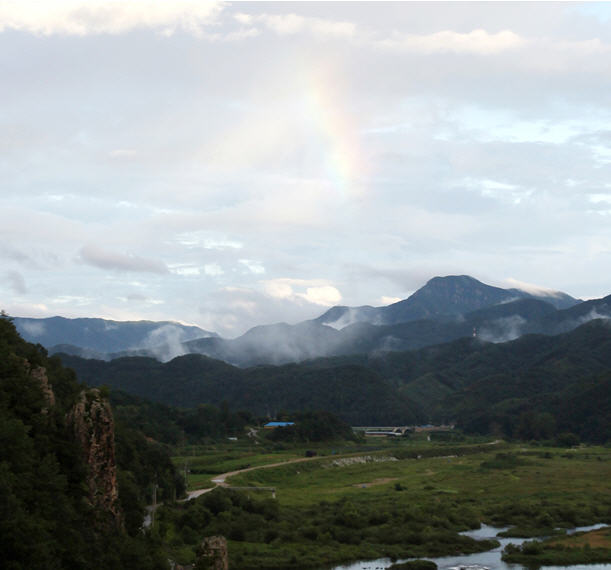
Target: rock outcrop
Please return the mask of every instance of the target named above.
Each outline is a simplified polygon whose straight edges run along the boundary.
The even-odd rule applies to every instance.
[[[81,448],[88,472],[86,478],[88,489],[88,498],[96,514],[98,524],[104,526],[115,525],[122,528],[123,523],[118,496],[117,473],[115,457],[114,424],[111,408],[107,399],[103,397],[98,389],[89,389],[81,392],[78,400],[68,415],[68,421]]]
[[[31,364],[27,359],[23,358],[22,361],[26,374],[28,375],[40,386],[45,403],[41,410],[41,413],[46,414],[50,408],[55,405],[55,396],[52,388],[49,382],[45,367],[39,366],[32,369]]]
[[[225,570],[229,569],[227,541],[224,536],[211,536],[205,538],[199,548],[198,553],[197,561],[195,565],[195,569]]]
[[[30,376],[34,379],[39,382],[42,390],[46,405],[41,411],[43,413],[47,413],[49,409],[55,405],[55,396],[47,376],[46,369],[40,366],[30,370]]]

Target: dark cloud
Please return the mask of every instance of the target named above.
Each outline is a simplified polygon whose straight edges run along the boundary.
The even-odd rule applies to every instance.
[[[95,246],[87,245],[80,250],[79,260],[83,263],[107,270],[118,271],[139,272],[165,274],[169,272],[167,266],[162,262],[158,260],[136,256],[131,254],[126,254],[108,251]]]
[[[13,292],[20,295],[27,293],[27,289],[25,280],[22,274],[16,271],[7,271],[5,274],[6,281]]]

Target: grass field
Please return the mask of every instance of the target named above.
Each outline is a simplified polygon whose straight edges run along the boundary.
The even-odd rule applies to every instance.
[[[229,537],[232,565],[241,568],[294,568],[321,567],[321,561],[336,562],[385,556],[398,557],[443,555],[491,548],[460,537],[456,532],[478,526],[480,522],[519,529],[534,536],[542,529],[611,522],[611,490],[608,482],[611,471],[611,448],[591,447],[572,449],[514,446],[506,444],[481,445],[433,444],[421,441],[391,442],[382,449],[378,440],[374,445],[355,446],[340,454],[330,446],[318,448],[319,457],[311,461],[246,472],[230,478],[227,484],[240,487],[275,487],[276,501],[264,493],[235,493],[218,489],[189,504],[169,508],[161,518],[159,532],[172,537],[175,556],[180,552],[181,562],[202,536],[219,533]],[[303,457],[304,448],[257,452],[256,448],[244,450],[223,446],[189,458],[203,473],[190,475],[192,484],[208,484],[207,475]],[[178,466],[183,456],[176,458]]]

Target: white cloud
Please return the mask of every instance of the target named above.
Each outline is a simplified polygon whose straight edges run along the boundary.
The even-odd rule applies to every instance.
[[[21,326],[26,333],[32,336],[42,336],[46,332],[44,322],[29,321],[21,322]]]
[[[0,3],[0,32],[7,30],[26,31],[35,34],[49,36],[58,34],[80,36],[99,34],[119,34],[138,29],[152,29],[164,35],[171,35],[179,30],[201,36],[209,25],[214,23],[221,9],[221,4],[216,2],[191,0],[175,0],[171,2],[151,0],[51,0],[43,2],[35,0],[6,0]]]
[[[84,306],[87,306],[91,304],[92,298],[84,296],[76,295],[63,295],[55,297],[51,301],[51,303],[59,305]]]
[[[591,202],[597,204],[602,203],[611,204],[611,194],[590,194],[588,197],[590,201]]]
[[[275,32],[281,35],[292,35],[305,32],[318,36],[324,36],[342,38],[351,38],[355,36],[357,29],[353,23],[344,21],[336,21],[313,17],[306,17],[292,13],[290,14],[261,15],[254,17],[247,17],[248,23],[256,22],[260,22]],[[242,15],[242,23],[244,19]]]
[[[219,264],[215,263],[211,263],[209,264],[205,264],[204,267],[204,273],[209,276],[216,277],[214,276],[219,276],[224,274],[224,272],[222,268]]]
[[[200,271],[199,267],[188,265],[170,265],[169,267],[171,272],[183,276],[195,276],[200,275]]]
[[[320,287],[311,287],[307,288],[305,294],[301,295],[309,302],[324,306],[331,306],[337,304],[341,301],[342,297],[338,289],[332,286],[322,286]]]
[[[327,306],[331,306],[340,302],[343,297],[337,288],[324,282],[324,280],[309,280],[285,278],[279,278],[270,280],[264,282],[264,289],[267,295],[275,298],[296,301],[302,300],[316,305]]]
[[[424,35],[396,33],[386,39],[376,42],[381,47],[392,50],[408,51],[426,54],[443,53],[470,54],[475,55],[493,55],[503,52],[523,47],[527,44],[526,40],[510,30],[506,30],[495,33],[490,33],[482,29],[477,29],[467,33],[462,33],[450,30],[445,30]]]
[[[125,159],[134,158],[139,153],[134,149],[116,149],[109,152],[109,157],[115,159]]]
[[[560,293],[557,291],[541,286],[529,283],[524,282],[513,278],[507,278],[505,281],[509,287],[517,289],[533,295],[544,296],[558,296]]]
[[[251,273],[256,274],[261,274],[265,273],[265,268],[260,262],[248,259],[239,259],[238,262],[247,268]]]
[[[267,281],[264,284],[264,289],[267,294],[272,297],[282,299],[290,299],[294,294],[293,289],[290,283],[283,279],[277,279],[273,280]]]

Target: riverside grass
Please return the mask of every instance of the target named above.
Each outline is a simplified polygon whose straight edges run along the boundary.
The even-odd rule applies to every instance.
[[[196,544],[205,535],[219,532],[228,536],[232,566],[242,568],[321,568],[328,564],[387,556],[398,558],[452,554],[492,548],[492,544],[478,544],[456,534],[482,522],[499,526],[513,526],[534,533],[539,529],[611,522],[611,494],[607,480],[611,469],[611,448],[589,447],[572,450],[499,444],[485,447],[394,442],[380,451],[359,450],[345,457],[354,461],[337,462],[338,455],[323,456],[313,461],[251,471],[232,477],[227,483],[242,487],[275,487],[277,499],[273,501],[266,493],[233,493],[244,498],[237,499],[227,491],[215,491],[187,505],[167,508],[160,519],[159,531],[172,545],[169,555],[187,563]],[[268,461],[252,455],[246,463]],[[391,457],[398,460],[379,460]]]

